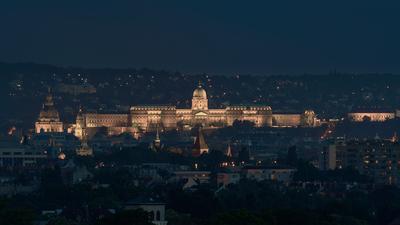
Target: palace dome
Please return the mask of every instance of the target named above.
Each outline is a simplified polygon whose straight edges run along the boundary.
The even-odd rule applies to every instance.
[[[207,97],[206,91],[203,89],[201,85],[199,85],[198,88],[195,89],[193,93],[193,97],[196,98],[202,98],[206,99]]]

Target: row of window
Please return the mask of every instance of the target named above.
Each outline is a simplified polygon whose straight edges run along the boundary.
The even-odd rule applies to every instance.
[[[16,156],[23,155],[42,155],[42,152],[0,152],[0,155],[7,156],[12,155]]]

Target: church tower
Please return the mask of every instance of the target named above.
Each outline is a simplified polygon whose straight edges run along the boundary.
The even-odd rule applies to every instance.
[[[159,130],[157,126],[156,136],[151,145],[151,149],[154,151],[160,151],[162,147],[161,145],[161,141],[159,133]]]
[[[207,94],[205,90],[203,89],[201,84],[199,83],[198,87],[194,90],[193,94],[192,103],[192,110],[199,111],[204,110],[208,110],[208,103]]]
[[[60,120],[60,117],[58,112],[54,104],[53,97],[49,87],[48,94],[40,112],[39,117],[36,123],[35,124],[35,129],[36,133],[47,132],[63,132],[63,124]]]
[[[75,136],[82,140],[85,138],[86,134],[85,118],[84,117],[82,107],[80,107],[76,118],[75,130],[74,132]]]
[[[200,126],[196,137],[195,142],[193,147],[192,156],[197,157],[205,153],[207,153],[209,152],[209,148],[207,144],[203,135],[203,133],[201,128]]]

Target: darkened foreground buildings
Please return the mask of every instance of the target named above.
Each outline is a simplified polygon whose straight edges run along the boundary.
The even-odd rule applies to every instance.
[[[169,222],[165,220],[165,203],[161,201],[157,200],[153,198],[140,197],[129,201],[125,203],[125,210],[132,210],[141,209],[148,213],[149,215],[149,220],[155,225],[167,225],[168,223]]]
[[[396,140],[385,140],[377,138],[376,139],[356,140],[336,140],[324,148],[320,156],[320,168],[324,170],[329,170],[349,168],[354,168],[362,174],[367,176],[373,178],[375,183],[382,184],[400,184],[400,143]]]
[[[45,150],[41,149],[34,148],[33,146],[23,145],[19,143],[15,142],[0,140],[0,168],[23,168],[21,167],[30,168],[34,168],[42,164],[46,161],[47,157],[47,153]]]

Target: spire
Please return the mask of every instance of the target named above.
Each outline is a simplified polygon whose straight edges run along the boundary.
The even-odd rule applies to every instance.
[[[84,122],[82,106],[79,106],[79,108],[78,112],[76,116],[76,124],[80,126],[81,127],[85,126],[84,125]]]
[[[156,136],[156,140],[155,138],[156,142],[158,140],[159,142],[160,139],[159,134],[159,130],[157,125]]]
[[[209,149],[209,148],[206,142],[205,141],[202,131],[201,127],[200,126],[198,132],[194,145],[193,150],[193,156],[198,156],[204,153],[208,153]]]
[[[52,97],[51,89],[52,88],[48,87],[48,93],[46,97],[46,99],[44,105],[44,106],[48,106],[49,107],[54,106],[53,95]]]
[[[392,142],[398,142],[398,139],[397,132],[394,132],[393,137],[391,139]]]
[[[231,146],[229,143],[228,145],[226,153],[226,156],[231,158],[232,156],[232,151]]]
[[[161,142],[159,134],[158,124],[157,126],[156,135],[155,139],[154,139],[152,144],[151,147],[154,151],[157,151],[161,149]]]
[[[83,110],[81,105],[80,104],[76,118],[77,124],[79,120],[82,120],[82,116],[84,116],[82,114]]]

